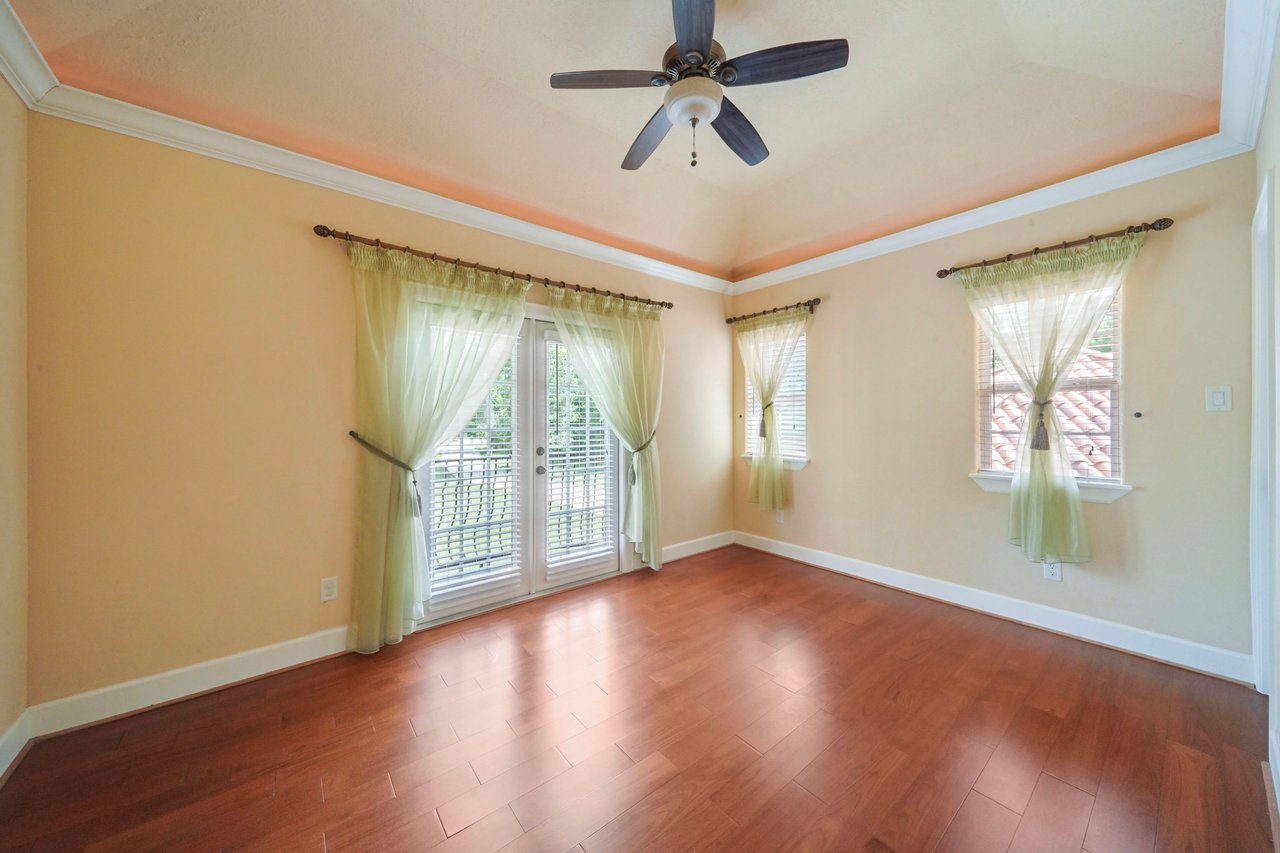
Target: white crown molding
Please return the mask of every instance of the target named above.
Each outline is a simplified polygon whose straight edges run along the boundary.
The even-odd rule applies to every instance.
[[[1251,147],[1219,133],[1003,200],[738,281],[729,287],[728,294],[738,295],[824,272],[1063,205],[1247,152]],[[954,259],[940,258],[936,266],[944,266]]]
[[[730,284],[726,280],[471,205],[254,140],[68,86],[57,85],[32,107],[35,111],[208,156],[526,242],[698,288],[721,292]]]
[[[33,110],[242,165],[683,284],[734,295],[790,281],[1064,204],[1245,152],[1255,145],[1267,93],[1280,0],[1227,0],[1221,126],[1219,134],[890,235],[733,283],[725,280],[447,198],[236,135],[59,84],[7,0],[0,0],[0,71]]]
[[[1254,672],[1251,656],[1075,612],[1035,603],[914,573],[739,531],[734,534],[736,544],[1021,623],[1195,670],[1251,684]]]
[[[1275,0],[1227,0],[1219,132],[1251,148],[1256,146],[1260,131],[1268,92],[1278,20],[1280,20],[1280,3]]]
[[[59,83],[8,1],[0,0],[0,73],[30,109]]]

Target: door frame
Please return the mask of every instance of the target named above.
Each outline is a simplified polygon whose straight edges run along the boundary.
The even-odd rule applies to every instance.
[[[627,489],[625,476],[630,466],[630,453],[618,442],[615,504],[617,515],[617,570],[547,588],[538,588],[535,576],[546,568],[533,565],[542,558],[536,556],[537,541],[532,524],[523,519],[519,525],[519,559],[522,564],[522,591],[513,597],[478,602],[475,607],[433,614],[427,601],[423,602],[423,617],[415,621],[415,630],[422,630],[598,582],[632,570],[640,565],[622,530]],[[535,360],[539,349],[533,340],[538,328],[535,321],[554,323],[554,317],[548,306],[527,302],[521,333],[530,343],[517,347],[517,388],[526,405],[517,405],[517,430],[520,449],[517,459],[522,471],[519,483],[520,507],[528,507],[530,512],[541,503],[534,500],[538,477],[533,472],[537,457],[534,451],[537,428],[535,414],[539,407],[531,405],[540,391],[545,396],[545,386],[538,388]],[[423,531],[429,553],[430,524],[424,517]]]
[[[1276,485],[1280,478],[1276,455],[1278,422],[1276,404],[1277,363],[1280,359],[1275,332],[1277,325],[1274,279],[1275,214],[1274,205],[1274,171],[1269,169],[1261,185],[1251,226],[1252,264],[1252,371],[1250,539],[1251,614],[1252,618],[1252,655],[1256,690],[1266,695],[1272,694],[1273,646],[1274,626],[1273,601],[1277,554],[1276,541],[1277,517]]]

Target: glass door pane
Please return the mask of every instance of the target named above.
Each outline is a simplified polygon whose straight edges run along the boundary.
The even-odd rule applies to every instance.
[[[520,371],[519,343],[486,398],[461,433],[441,447],[433,458],[429,489],[424,490],[424,514],[428,529],[428,619],[527,593],[529,585],[523,562],[521,510]]]
[[[554,331],[547,328],[542,334],[543,350],[541,363],[545,376],[544,417],[540,418],[544,431],[545,473],[541,475],[542,498],[540,587],[551,587],[619,570],[618,497],[618,445],[615,437],[587,392],[569,359],[567,350]]]

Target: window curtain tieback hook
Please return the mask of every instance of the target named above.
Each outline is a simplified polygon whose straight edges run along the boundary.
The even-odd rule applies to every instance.
[[[388,453],[367,440],[352,429],[348,434],[364,448],[385,461],[409,473],[413,486],[415,498],[415,512],[420,518],[422,514],[421,496],[416,478],[416,471],[412,466]]]

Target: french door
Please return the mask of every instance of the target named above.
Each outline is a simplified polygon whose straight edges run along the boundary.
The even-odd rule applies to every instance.
[[[527,318],[517,345],[485,401],[459,435],[437,451],[428,477],[421,477],[427,560],[423,625],[619,571],[621,548],[619,522],[621,460],[617,440],[583,386],[552,323]]]

